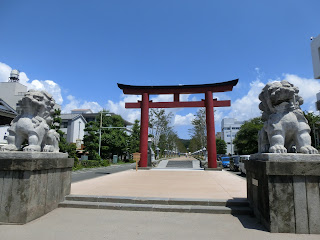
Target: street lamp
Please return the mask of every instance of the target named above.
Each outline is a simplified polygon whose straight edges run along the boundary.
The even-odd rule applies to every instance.
[[[206,153],[206,148],[205,147],[201,150],[203,150],[204,160],[207,160]]]
[[[101,157],[100,153],[101,155],[101,129],[124,129],[129,132],[132,132],[132,130],[126,127],[102,127],[102,113],[104,112],[100,112],[100,121],[99,136],[99,156]],[[105,114],[105,116],[110,117],[111,115],[112,114],[109,113]]]
[[[101,110],[100,115],[100,121],[99,136],[99,155],[101,158],[101,136],[102,122],[102,113],[103,113]],[[112,115],[108,113],[104,116],[108,116],[108,117]]]
[[[158,146],[156,149],[157,157],[158,160],[160,157],[160,148]]]

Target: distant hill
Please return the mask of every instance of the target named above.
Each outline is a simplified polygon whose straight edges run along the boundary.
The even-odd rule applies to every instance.
[[[185,149],[189,148],[190,143],[190,139],[180,139],[181,143],[184,145]]]

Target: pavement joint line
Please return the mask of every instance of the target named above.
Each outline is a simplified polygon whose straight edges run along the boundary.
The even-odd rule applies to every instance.
[[[81,202],[85,201],[96,202],[113,202],[117,199],[117,202],[121,202],[130,201],[134,203],[149,203],[156,202],[163,205],[186,205],[209,206],[248,206],[249,201],[248,203],[247,199],[215,199],[207,198],[203,199],[199,198],[174,198],[152,197],[146,197],[124,196],[109,196],[87,195],[71,195],[66,196],[66,201],[77,201]]]
[[[66,208],[80,208],[103,209],[127,210],[136,211],[142,211],[140,210],[146,211],[177,212],[203,213],[208,213],[231,214],[235,213],[240,214],[252,214],[252,210],[248,207],[239,207],[235,206],[231,207],[227,206],[212,206],[178,205],[172,205],[150,204],[141,204],[129,203],[107,202],[87,202],[69,201],[65,201],[61,203],[60,202],[59,207]]]

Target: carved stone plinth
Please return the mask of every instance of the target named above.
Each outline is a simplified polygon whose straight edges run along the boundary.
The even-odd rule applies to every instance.
[[[4,152],[0,152],[0,223],[23,224],[33,220],[57,208],[59,202],[63,201],[65,196],[70,193],[71,181],[71,173],[74,160],[69,158],[66,153],[48,153]]]
[[[319,191],[320,185],[320,155],[306,154],[286,154],[265,153],[261,154],[252,154],[250,160],[245,162],[247,177],[247,191],[248,199],[256,217],[261,220],[262,224],[271,232],[294,233],[301,233],[320,234],[320,195]]]

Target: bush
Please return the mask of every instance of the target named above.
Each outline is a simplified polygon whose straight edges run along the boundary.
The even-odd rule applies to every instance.
[[[73,170],[79,170],[85,168],[105,167],[110,165],[110,161],[108,160],[96,161],[98,160],[75,160]]]

